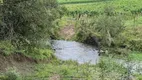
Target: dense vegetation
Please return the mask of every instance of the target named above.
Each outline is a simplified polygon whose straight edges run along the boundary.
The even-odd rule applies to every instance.
[[[53,21],[54,23],[55,19],[59,17],[58,14],[60,13],[56,13],[59,11],[56,11],[57,5],[58,4],[54,2],[56,1],[32,1],[34,0],[25,1],[27,0],[23,1],[18,0],[10,1],[4,0],[2,4],[1,5],[1,27],[0,32],[1,30],[0,36],[1,40],[3,40],[8,39],[12,41],[15,40],[18,42],[17,38],[18,39],[22,42],[28,44],[37,44],[38,41],[42,39],[47,39],[51,33],[50,29],[53,28],[54,28]],[[21,42],[17,43],[18,44]]]
[[[141,73],[131,73],[131,65],[126,67],[122,64],[118,64],[115,60],[120,59],[125,60],[124,64],[127,64],[132,61],[141,62],[142,60],[142,15],[142,1],[140,0],[79,0],[20,0],[0,0],[0,58],[4,59],[9,59],[9,55],[11,61],[11,55],[15,54],[13,58],[18,59],[19,61],[23,59],[23,55],[27,57],[25,57],[31,63],[37,63],[32,65],[34,70],[30,72],[30,69],[27,75],[21,75],[15,67],[11,67],[11,63],[7,63],[9,68],[2,74],[0,70],[0,79],[7,80],[56,80],[57,77],[60,80],[77,80],[81,79],[82,80],[115,80],[121,79],[131,80],[133,76],[137,80],[142,80]],[[67,40],[72,40],[93,45],[94,46],[98,47],[98,48],[102,54],[100,61],[97,65],[90,65],[89,63],[83,64],[79,64],[73,61],[61,61],[55,58],[54,51],[51,47],[50,40],[55,39],[67,39],[60,35],[62,30],[60,29],[70,26],[74,29],[74,35]],[[16,57],[22,54],[22,59]],[[13,62],[14,66],[17,66],[16,63]],[[142,71],[142,70],[138,68],[139,71]],[[28,64],[24,67],[26,67],[30,64]],[[0,62],[0,64],[4,62]]]
[[[81,41],[85,40],[85,38],[91,34],[93,36],[98,36],[103,42],[101,43],[107,42],[104,44],[110,44],[110,41],[113,42],[115,41],[115,44],[112,44],[116,46],[122,47],[122,46],[126,48],[126,47],[132,50],[136,50],[140,51],[142,50],[141,45],[142,38],[140,33],[138,32],[141,32],[141,10],[142,6],[141,5],[141,1],[139,0],[124,0],[126,1],[120,0],[115,0],[106,2],[104,1],[91,3],[73,4],[66,4],[60,5],[66,7],[68,12],[67,13],[68,16],[72,16],[72,18],[75,18],[77,22],[77,36],[78,34],[77,40]],[[111,31],[111,32],[110,36],[107,31]],[[102,28],[101,31],[97,28]],[[118,35],[117,31],[121,33]],[[71,0],[67,2],[72,2]],[[80,27],[82,29],[79,29],[79,25]],[[132,30],[137,30],[137,32]],[[114,40],[113,36],[116,38]],[[82,15],[84,15],[83,16],[79,16]],[[86,17],[84,17],[85,14]],[[106,29],[106,30],[105,32],[104,30]],[[64,2],[63,0],[62,2]],[[74,24],[76,24],[75,22]],[[134,35],[135,37],[134,39]],[[82,20],[83,19],[85,20]],[[110,27],[110,30],[109,29]],[[84,36],[85,35],[87,36]],[[117,35],[119,36],[116,36]],[[104,37],[101,37],[102,36]]]
[[[37,53],[42,51],[38,50],[40,47],[40,49],[44,49],[46,45],[42,45],[44,44],[50,39],[51,35],[54,35],[54,29],[56,26],[56,21],[59,17],[60,19],[60,11],[59,11],[57,2],[54,0],[33,0],[12,0],[11,1],[7,0],[3,0],[3,1],[0,6],[1,10],[0,14],[0,40],[3,41],[9,41],[16,49],[17,50],[25,50],[25,53],[36,53],[31,51],[34,51],[34,49]],[[30,50],[31,52],[29,52]]]

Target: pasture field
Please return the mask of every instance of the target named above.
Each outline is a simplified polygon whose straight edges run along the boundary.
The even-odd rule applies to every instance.
[[[95,0],[58,0],[59,3],[62,3],[67,2],[65,3],[74,2],[78,2],[87,1],[85,2],[90,1],[97,1]]]
[[[80,13],[78,14],[86,13],[91,15],[98,14],[102,14],[104,13],[104,9],[107,7],[111,7],[110,10],[111,8],[110,12],[112,9],[115,13],[116,14],[122,14],[126,21],[124,22],[126,26],[131,26],[129,27],[136,26],[140,26],[142,25],[141,21],[142,22],[141,16],[142,10],[142,1],[140,0],[98,0],[98,2],[95,0],[58,0],[59,3],[63,3],[66,2],[66,4],[62,4],[60,5],[66,7],[70,14],[76,14]],[[81,1],[86,1],[85,3],[80,3],[78,2],[83,2]],[[91,3],[88,2],[87,1],[96,1]],[[74,2],[74,3],[70,3],[70,2]],[[76,1],[78,3],[75,3]],[[135,19],[135,23],[134,21]]]
[[[76,4],[89,3],[99,2],[106,1],[114,1],[112,0],[58,0],[58,3],[63,4]]]
[[[103,10],[106,6],[110,6],[114,7],[115,11],[120,12],[126,12],[137,11],[141,11],[142,9],[142,4],[141,6],[142,2],[141,0],[107,0],[109,1],[104,0],[106,1],[102,1],[91,3],[86,3],[88,2],[84,3],[80,4],[81,3],[75,4],[66,4],[62,5],[64,6],[70,11],[95,11],[99,12]],[[65,2],[62,0],[62,1],[58,0],[60,2]],[[76,0],[77,2],[79,1],[77,0]]]
[[[140,0],[97,0],[99,1],[93,0],[58,0],[59,3],[63,3],[66,2],[66,4],[62,4],[60,5],[66,7],[70,14],[72,15],[76,14],[80,13],[78,14],[86,13],[90,15],[98,14],[102,14],[104,13],[104,9],[107,7],[112,7],[108,9],[112,9],[109,11],[113,10],[115,13],[113,14],[122,14],[126,21],[124,22],[126,26],[131,26],[131,27],[135,25],[136,27],[136,25],[141,26],[142,22],[141,24],[142,20],[141,18],[142,16],[141,17],[142,9],[142,1]],[[91,3],[90,3],[87,1],[95,1]],[[87,2],[82,3],[80,2],[85,1]],[[73,3],[72,3],[70,2],[75,2]],[[134,21],[135,18],[135,23]],[[74,3],[76,2],[78,3]]]

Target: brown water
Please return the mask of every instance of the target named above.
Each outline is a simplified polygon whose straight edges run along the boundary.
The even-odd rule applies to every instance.
[[[95,47],[85,44],[73,41],[56,40],[55,40],[52,41],[52,46],[54,50],[55,48],[55,56],[60,59],[63,60],[71,60],[76,61],[81,64],[86,63],[94,64],[98,63],[99,59],[98,50],[95,49]]]

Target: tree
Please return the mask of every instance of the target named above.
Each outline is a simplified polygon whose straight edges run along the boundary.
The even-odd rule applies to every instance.
[[[46,39],[50,38],[50,34],[52,34],[52,30],[55,26],[54,21],[61,16],[60,15],[58,8],[58,5],[56,1],[57,0],[3,0],[3,2],[0,6],[0,11],[1,9],[0,16],[0,39],[2,40],[9,39],[13,44],[19,48],[19,47],[24,46],[32,46],[36,47],[40,46],[38,45],[41,40],[48,40]]]

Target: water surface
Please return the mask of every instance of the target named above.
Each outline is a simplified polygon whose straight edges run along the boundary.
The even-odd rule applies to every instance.
[[[95,49],[95,47],[85,44],[73,41],[69,41],[57,40],[53,40],[52,42],[52,46],[55,51],[55,56],[60,59],[63,60],[71,60],[76,61],[81,64],[86,63],[95,64],[97,63],[99,59],[98,50]]]

